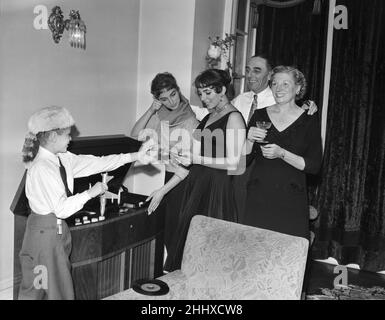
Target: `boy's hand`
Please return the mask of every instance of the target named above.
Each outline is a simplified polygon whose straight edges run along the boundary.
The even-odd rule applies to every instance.
[[[87,191],[90,197],[93,198],[94,198],[100,195],[105,193],[108,189],[108,187],[106,183],[98,182],[96,184]]]
[[[156,161],[157,160],[158,150],[158,146],[155,142],[154,140],[150,139],[143,143],[139,151],[138,152],[138,160],[143,164],[148,164]]]

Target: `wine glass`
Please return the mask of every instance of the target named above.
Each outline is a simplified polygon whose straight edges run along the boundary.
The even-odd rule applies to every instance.
[[[256,121],[256,127],[262,129],[268,130],[271,127],[272,123],[268,121]],[[260,141],[256,141],[261,144],[265,144],[269,143],[268,141],[264,140]]]

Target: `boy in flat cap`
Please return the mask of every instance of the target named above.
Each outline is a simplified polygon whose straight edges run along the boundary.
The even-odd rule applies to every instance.
[[[62,107],[47,107],[38,111],[31,116],[28,123],[28,130],[23,149],[23,161],[26,165],[27,171],[25,190],[31,210],[27,223],[21,251],[19,255],[22,269],[22,280],[19,293],[19,299],[74,299],[74,294],[69,257],[71,250],[71,237],[68,226],[64,220],[81,209],[90,199],[104,193],[107,189],[107,184],[99,182],[87,191],[73,195],[74,178],[82,177],[113,170],[125,164],[138,160],[144,163],[148,163],[153,159],[148,155],[152,147],[151,142],[143,144],[140,150],[136,153],[97,157],[90,155],[75,155],[66,150],[71,139],[70,132],[74,121],[68,110]],[[47,272],[46,287],[41,283],[36,283],[36,267],[45,267]]]

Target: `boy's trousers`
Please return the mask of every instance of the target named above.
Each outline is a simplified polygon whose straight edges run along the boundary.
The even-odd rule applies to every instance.
[[[54,214],[42,215],[31,213],[28,217],[22,248],[19,255],[22,269],[22,281],[20,287],[18,299],[21,300],[29,299],[70,300],[74,299],[74,292],[71,274],[71,265],[69,260],[69,256],[71,251],[71,237],[69,229],[65,221],[62,219],[62,234],[58,234],[58,228],[57,219]]]

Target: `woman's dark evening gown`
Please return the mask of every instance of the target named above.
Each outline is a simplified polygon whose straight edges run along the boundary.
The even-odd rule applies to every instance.
[[[175,235],[176,229],[176,223],[178,220],[179,215],[182,202],[182,198],[187,178],[180,182],[172,189],[167,193],[161,203],[161,207],[162,206],[165,213],[165,222],[164,239],[164,243],[166,247],[167,252],[171,251],[170,250],[170,246],[172,242]],[[166,171],[165,184],[173,177],[175,173]]]
[[[195,164],[191,166],[189,174],[186,179],[186,181],[179,218],[175,223],[178,223],[167,258],[164,269],[168,271],[172,271],[176,269],[180,269],[186,237],[192,217],[197,214],[235,222],[238,221],[232,178],[233,176],[228,174],[228,170],[222,170]],[[211,124],[205,129],[205,125],[208,120],[208,115],[203,119],[197,129],[196,134],[202,129],[202,132],[198,138],[201,140],[201,155],[216,158],[222,158],[226,156],[226,128],[229,116],[233,112],[229,112],[221,118]],[[211,134],[215,129],[215,133]]]
[[[274,159],[267,159],[263,157],[259,143],[254,143],[253,150],[249,157],[255,159],[247,187],[247,196],[245,217],[241,223],[309,239],[309,212],[306,181],[306,173],[316,174],[320,167],[322,159],[322,149],[319,120],[318,115],[309,116],[304,112],[288,127],[282,131],[278,131],[272,124],[265,139],[272,144],[276,144],[286,150],[304,158],[305,162],[305,167],[303,171],[297,169],[290,165],[280,158]],[[256,121],[270,121],[266,108],[255,111],[250,121],[251,126],[255,126]]]

